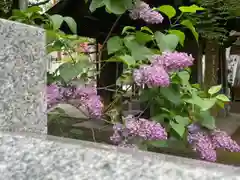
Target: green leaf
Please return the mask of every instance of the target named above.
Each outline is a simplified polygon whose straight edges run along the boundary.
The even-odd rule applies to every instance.
[[[177,92],[170,87],[165,88],[161,87],[163,88],[160,88],[160,92],[165,98],[171,102],[176,105],[179,105],[181,102],[180,94],[181,93]]]
[[[133,57],[126,54],[124,55],[119,57],[122,61],[123,62],[127,65],[130,66],[137,64],[136,63],[135,59]]]
[[[199,36],[195,28],[190,20],[183,20],[183,22],[182,20],[180,24],[186,27],[190,30],[191,30],[191,31],[193,34],[197,42],[199,38]]]
[[[140,31],[137,31],[136,34],[136,38],[137,42],[141,43],[139,44],[144,44],[148,42],[153,40],[153,36]]]
[[[185,35],[182,31],[178,30],[169,30],[168,33],[171,34],[176,34],[174,35],[178,36],[180,44],[183,46],[184,46],[185,36]]]
[[[173,118],[178,122],[176,123],[181,124],[185,126],[189,124],[189,122],[190,122],[188,117],[183,117],[178,115]]]
[[[225,107],[225,103],[223,101],[219,100],[217,100],[216,103],[219,107],[223,109]]]
[[[169,19],[173,18],[176,14],[176,11],[172,6],[168,5],[163,5],[157,8],[154,8],[157,10],[163,13],[168,16]]]
[[[217,99],[223,102],[230,102],[229,98],[225,95],[224,94],[220,94],[216,96],[216,100]]]
[[[41,12],[42,10],[42,8],[38,6],[33,6],[29,8],[25,11],[31,13]]]
[[[149,28],[145,26],[143,27],[141,27],[141,31],[145,31],[153,35],[154,34],[152,30]]]
[[[205,8],[197,6],[198,5],[193,5],[189,6],[183,6],[179,7],[179,10],[183,13],[196,13],[196,11],[200,11],[205,10]]]
[[[58,30],[61,26],[64,20],[64,18],[60,15],[57,14],[50,16],[50,20],[51,19],[53,24],[53,28],[54,30]]]
[[[144,60],[148,58],[150,56],[154,54],[151,51],[151,50],[144,46],[139,44],[136,40],[129,40],[125,39],[124,43],[126,47],[130,50],[132,55],[135,60]]]
[[[219,85],[215,86],[212,86],[208,91],[209,94],[212,95],[216,94],[217,93],[221,90],[222,86],[223,85]]]
[[[195,92],[192,92],[192,98],[183,100],[188,103],[196,105],[201,108],[202,111],[205,111],[211,108],[215,105],[216,101],[215,97],[214,99],[203,99],[198,96]]]
[[[177,73],[179,77],[180,78],[183,85],[189,85],[190,74],[186,71],[181,71]]]
[[[98,8],[102,7],[103,5],[104,7],[104,3],[103,0],[92,0],[90,5],[89,8],[90,11],[93,12]]]
[[[210,129],[214,129],[216,128],[215,121],[214,117],[210,115],[209,111],[202,111],[201,113],[200,111],[200,115],[199,113],[201,120],[200,118],[201,125],[202,125],[207,128]]]
[[[125,26],[122,31],[122,34],[128,33],[129,30],[131,30],[135,31],[136,29],[136,27],[129,26]]]
[[[75,21],[72,17],[65,17],[63,18],[64,20],[67,24],[71,31],[75,34],[77,34],[77,23]]]
[[[204,99],[201,106],[200,106],[202,111],[204,111],[208,110],[213,107],[216,103],[216,99],[215,98],[213,99]]]
[[[179,40],[178,36],[174,35],[176,34],[171,34],[165,35],[162,33],[158,31],[155,34],[155,38],[158,45],[158,46],[162,52],[165,51],[174,51],[176,48],[178,44]]]
[[[83,72],[84,67],[82,61],[80,61],[75,64],[73,64],[70,62],[65,63],[60,66],[59,69],[60,76],[62,77],[65,82],[69,82],[70,81],[74,78],[76,77]]]
[[[173,130],[181,137],[183,137],[185,130],[185,128],[183,124],[178,124],[172,121],[170,121],[170,125]]]
[[[109,9],[112,13],[117,14],[122,14],[129,8],[127,7],[129,4],[130,3],[126,1],[128,0],[120,0],[122,1],[116,0],[103,0],[104,3],[108,10]]]
[[[107,46],[108,54],[111,54],[116,52],[122,49],[123,45],[122,39],[118,36],[113,36],[115,37],[110,38],[107,43]]]

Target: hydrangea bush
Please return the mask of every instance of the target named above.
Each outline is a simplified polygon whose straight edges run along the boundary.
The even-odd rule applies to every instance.
[[[135,116],[130,114],[125,117],[105,119],[106,115],[111,115],[111,111],[115,110],[120,114],[119,109],[114,106],[115,100],[111,103],[111,108],[105,107],[103,102],[97,93],[97,88],[87,83],[97,72],[93,75],[89,75],[89,64],[84,63],[89,54],[82,56],[81,60],[64,63],[55,73],[48,76],[47,96],[48,110],[51,111],[54,107],[60,103],[68,103],[75,107],[91,119],[102,121],[106,121],[113,126],[113,135],[109,137],[114,144],[121,147],[138,148],[142,148],[147,149],[152,146],[161,147],[166,146],[170,146],[171,142],[180,142],[186,147],[190,147],[199,154],[200,158],[209,161],[216,161],[217,157],[216,150],[221,149],[232,152],[240,152],[240,146],[224,132],[216,128],[214,118],[211,114],[211,109],[217,106],[221,108],[230,100],[224,95],[219,93],[221,89],[220,85],[211,87],[207,92],[202,90],[198,84],[191,84],[189,81],[191,74],[189,67],[194,64],[194,59],[191,54],[176,51],[178,46],[184,46],[185,35],[182,29],[187,28],[191,31],[198,42],[198,34],[191,21],[185,18],[184,14],[193,13],[204,10],[196,5],[179,7],[181,14],[177,15],[176,11],[171,5],[165,5],[158,7],[150,7],[147,3],[137,0],[133,1],[127,0],[118,1],[112,0],[92,0],[90,4],[90,10],[94,11],[98,8],[105,6],[107,11],[115,14],[119,17],[124,13],[128,13],[131,19],[143,21],[148,25],[161,25],[166,17],[170,23],[170,27],[162,32],[158,31],[154,32],[148,26],[138,27],[124,27],[121,36],[110,36],[106,43],[108,52],[111,57],[108,61],[122,62],[124,65],[124,70],[121,77],[118,79],[117,84],[126,85],[131,85],[136,84],[139,89],[138,99],[146,104],[146,109],[150,109],[150,115],[149,119],[142,118],[141,115]],[[54,15],[48,18],[51,20],[43,26],[47,29],[48,34],[54,34],[54,41],[51,40],[48,47],[55,47],[54,42],[60,42],[65,48],[57,49],[69,52],[69,43],[79,42],[76,36],[68,36],[58,30],[60,26],[59,22],[66,21],[72,31],[76,33],[76,25],[70,17],[63,17],[59,15]],[[81,78],[85,80],[85,85],[80,86],[70,84],[71,80],[80,75]],[[125,95],[120,91],[116,91],[116,97]]]

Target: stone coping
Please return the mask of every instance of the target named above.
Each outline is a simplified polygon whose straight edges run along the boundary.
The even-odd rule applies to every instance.
[[[209,180],[213,179],[220,180],[236,180],[240,179],[240,168],[184,158],[167,155],[141,151],[132,149],[119,148],[112,146],[89,142],[70,139],[34,134],[29,134],[4,132],[0,132],[0,172],[1,174],[0,179],[9,180],[26,180],[24,179],[38,180],[111,180],[115,179],[120,180],[153,180],[201,180]]]

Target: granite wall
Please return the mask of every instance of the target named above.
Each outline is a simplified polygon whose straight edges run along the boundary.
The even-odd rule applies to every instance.
[[[45,49],[45,35],[44,30],[34,27],[6,20],[0,19],[0,130],[17,131],[23,131],[41,133],[47,133],[47,125],[46,106],[44,102],[44,95],[45,91],[44,88],[46,80],[46,67],[47,63]]]

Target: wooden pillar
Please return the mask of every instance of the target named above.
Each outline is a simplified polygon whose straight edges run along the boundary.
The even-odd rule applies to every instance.
[[[219,45],[217,41],[213,40],[208,40],[206,41],[205,52],[205,74],[204,83],[204,87],[206,90],[210,88],[210,87],[218,84],[218,79],[219,61]]]
[[[193,36],[192,38],[186,39],[184,45],[179,51],[189,53],[187,54],[192,54],[192,55],[194,58],[195,59],[194,64],[191,68],[191,80],[190,78],[191,83],[201,83],[202,71],[202,58],[201,54],[202,54],[200,46],[198,46],[202,44],[201,43],[199,44],[197,42],[194,38]]]
[[[97,83],[98,87],[99,88],[98,93],[102,98],[104,102],[104,105],[107,106],[112,102],[114,93],[115,93],[114,91],[116,88],[116,81],[121,74],[122,72],[122,64],[114,62],[105,62],[109,57],[107,51],[105,50],[103,50],[101,54],[100,61],[100,66],[98,67],[100,72],[100,75]],[[112,90],[107,90],[110,89]]]

